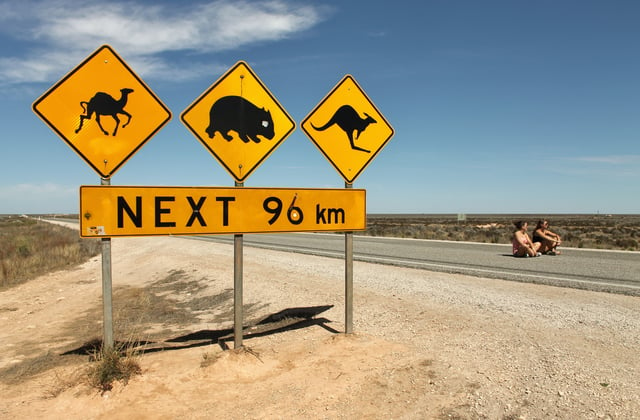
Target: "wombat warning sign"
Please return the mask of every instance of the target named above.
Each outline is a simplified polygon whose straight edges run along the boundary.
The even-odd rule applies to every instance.
[[[285,139],[295,128],[295,123],[271,93],[245,62],[240,61],[212,85],[181,114],[181,120],[194,135],[213,155],[237,182],[243,182]]]

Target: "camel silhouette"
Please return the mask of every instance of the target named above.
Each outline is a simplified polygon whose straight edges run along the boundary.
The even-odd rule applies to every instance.
[[[100,115],[106,115],[110,116],[115,120],[116,124],[112,135],[116,136],[120,121],[117,114],[122,114],[128,117],[127,122],[122,125],[122,128],[126,127],[131,120],[132,116],[123,109],[127,103],[128,95],[133,92],[133,89],[127,88],[120,89],[121,93],[120,99],[116,100],[108,94],[103,92],[98,92],[93,96],[89,102],[81,101],[80,104],[85,114],[80,115],[80,122],[79,126],[75,131],[76,135],[82,129],[84,120],[91,119],[95,112],[97,125],[105,135],[109,135],[107,131],[102,127],[100,120]]]

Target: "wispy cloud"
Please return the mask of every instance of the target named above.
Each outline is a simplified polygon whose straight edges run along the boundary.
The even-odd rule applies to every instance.
[[[560,158],[554,158],[549,161],[549,170],[559,173],[582,176],[589,175],[589,176],[636,177],[640,176],[640,155],[629,154],[631,155],[606,155],[580,156]]]
[[[575,157],[569,160],[580,162],[601,164],[614,165],[623,165],[640,164],[640,155],[606,155],[604,156],[591,156]]]
[[[111,44],[138,71],[148,77],[174,79],[178,73],[183,78],[196,75],[204,68],[211,73],[211,63],[205,62],[212,57],[201,57],[202,64],[192,66],[188,73],[175,59],[169,60],[165,53],[207,54],[233,49],[254,43],[281,40],[312,27],[323,19],[323,8],[284,0],[250,1],[244,0],[220,0],[203,3],[191,3],[190,7],[178,8],[174,2],[156,5],[134,1],[106,2],[94,4],[76,0],[60,0],[28,1],[8,2],[0,5],[0,34],[16,46],[7,53],[6,42],[0,62],[0,84],[50,81],[51,77],[58,77],[71,69],[69,63],[77,63],[102,44]]]

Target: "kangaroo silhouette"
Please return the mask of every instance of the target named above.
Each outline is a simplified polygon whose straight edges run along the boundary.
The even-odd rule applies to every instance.
[[[369,150],[356,146],[354,142],[354,131],[356,132],[355,139],[358,139],[360,134],[371,124],[376,122],[372,117],[365,113],[366,118],[361,118],[356,110],[349,105],[342,105],[334,114],[328,122],[320,127],[310,124],[316,131],[323,131],[336,124],[345,132],[349,140],[352,149],[369,153]]]
[[[88,102],[84,101],[80,101],[80,106],[83,108],[84,114],[80,115],[80,122],[79,126],[75,131],[76,134],[81,130],[86,119],[91,119],[94,113],[96,121],[103,134],[108,135],[108,133],[102,126],[100,119],[101,114],[110,116],[115,120],[116,124],[112,136],[116,135],[120,122],[117,114],[122,114],[128,117],[127,122],[122,125],[122,128],[126,127],[131,120],[132,116],[123,109],[127,103],[128,95],[133,92],[133,89],[127,88],[120,89],[121,95],[120,99],[116,100],[108,94],[103,92],[97,92]]]

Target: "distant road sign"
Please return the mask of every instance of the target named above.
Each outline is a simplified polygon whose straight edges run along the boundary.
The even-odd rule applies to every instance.
[[[343,177],[347,183],[352,183],[364,169],[377,155],[394,134],[394,130],[375,106],[351,75],[346,75],[331,91],[310,113],[302,122],[301,127],[305,133]]]
[[[366,191],[362,189],[301,189],[186,187],[81,186],[80,191],[80,231],[82,237],[147,236],[156,235],[233,234],[279,232],[327,231],[347,231],[364,230],[366,226]]]
[[[109,178],[156,133],[171,119],[171,112],[157,97],[143,81],[115,52],[109,45],[103,45],[34,102],[32,108],[36,114],[103,178]]]
[[[295,128],[295,123],[257,76],[245,62],[240,61],[212,85],[181,114],[181,121],[212,154],[237,182],[243,182],[284,140]]]

